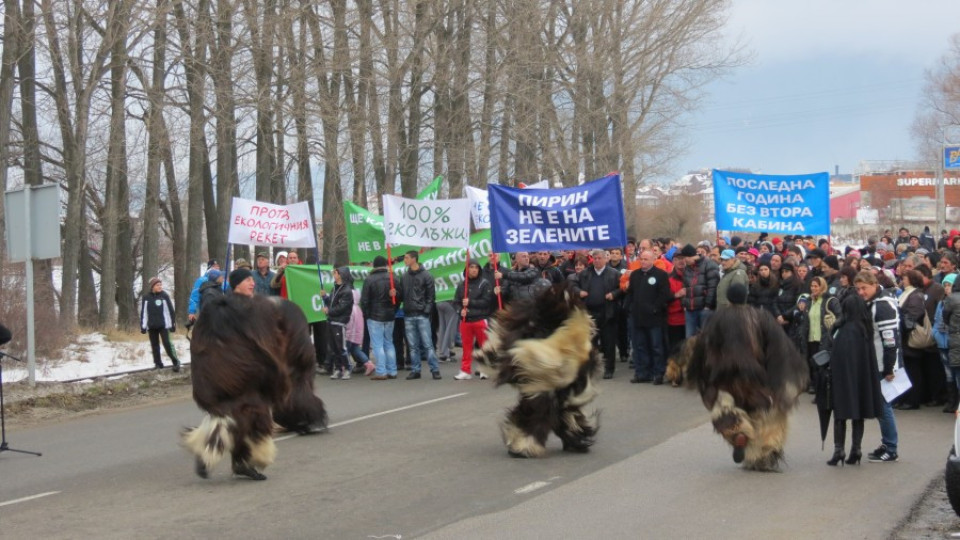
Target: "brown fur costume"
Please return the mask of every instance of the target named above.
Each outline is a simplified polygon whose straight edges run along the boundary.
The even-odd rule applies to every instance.
[[[734,461],[751,470],[777,471],[782,461],[787,429],[787,416],[794,406],[801,391],[807,385],[807,370],[805,362],[784,332],[768,312],[750,306],[733,304],[715,312],[698,336],[687,369],[687,382],[698,389],[706,407],[710,412],[715,430],[734,447]]]
[[[195,327],[191,344],[191,372],[194,400],[207,414],[199,427],[185,430],[182,437],[184,446],[196,455],[196,473],[204,479],[226,451],[231,453],[234,473],[259,480],[267,478],[259,471],[274,461],[275,449],[272,434],[274,421],[287,429],[303,433],[315,433],[325,429],[327,417],[322,401],[313,393],[315,355],[304,315],[296,305],[283,299],[257,296],[249,297],[234,294],[216,299],[204,307]]]
[[[551,430],[560,438],[566,451],[587,452],[594,442],[598,427],[580,410],[596,397],[592,380],[600,365],[600,356],[590,340],[596,330],[588,313],[565,281],[546,289],[534,299],[513,301],[493,322],[485,346],[473,352],[473,358],[497,385],[511,384],[520,391],[519,404],[509,411],[501,426],[501,434],[511,456],[518,457],[539,457],[545,453],[545,443]]]

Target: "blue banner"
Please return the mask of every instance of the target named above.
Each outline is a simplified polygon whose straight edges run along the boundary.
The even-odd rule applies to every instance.
[[[488,186],[493,251],[504,252],[604,248],[624,246],[627,240],[621,187],[619,174],[613,174],[576,187],[555,189],[519,189],[492,184]]]
[[[717,230],[752,232],[764,232],[784,234],[830,235],[830,210],[829,177],[827,172],[799,175],[766,175],[713,170],[714,199]]]
[[[960,146],[944,146],[944,169],[955,169],[960,168]]]

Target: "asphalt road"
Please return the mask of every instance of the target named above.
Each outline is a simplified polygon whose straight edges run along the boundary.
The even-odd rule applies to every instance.
[[[795,416],[787,449],[788,466],[782,474],[745,472],[732,462],[729,449],[707,423],[707,414],[694,392],[662,386],[629,384],[624,364],[613,381],[600,381],[601,428],[597,445],[589,455],[565,454],[554,437],[543,460],[509,459],[499,437],[497,422],[517,397],[511,388],[494,389],[488,381],[453,381],[456,365],[443,365],[444,380],[384,381],[318,379],[318,392],[330,410],[332,430],[319,436],[279,436],[277,460],[264,483],[231,478],[227,458],[206,481],[194,476],[191,456],[177,446],[179,428],[197,423],[201,415],[190,400],[92,416],[6,434],[10,447],[44,452],[42,458],[11,452],[0,453],[0,538],[444,538],[845,538],[883,538],[906,516],[929,482],[941,472],[952,436],[953,417],[932,409],[899,412],[901,462],[834,469],[825,465],[831,445],[821,452],[815,408],[805,395]],[[865,450],[873,449],[879,437],[876,421],[867,421]]]

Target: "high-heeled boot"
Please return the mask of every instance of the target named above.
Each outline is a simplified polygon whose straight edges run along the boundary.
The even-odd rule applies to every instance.
[[[830,466],[835,466],[839,463],[843,467],[845,456],[844,451],[846,424],[844,420],[834,419],[834,438],[835,448],[832,458],[825,463]]]
[[[864,422],[863,418],[858,420],[852,420],[852,443],[849,456],[844,463],[853,465],[859,465],[862,457],[861,445],[864,432]]]

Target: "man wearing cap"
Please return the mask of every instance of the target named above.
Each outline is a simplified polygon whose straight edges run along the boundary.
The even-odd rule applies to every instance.
[[[252,271],[252,266],[249,261],[244,258],[238,258],[235,262],[235,269],[241,268]]]
[[[207,264],[207,269],[206,273],[196,280],[191,291],[190,299],[188,307],[188,318],[190,322],[196,321],[195,320],[199,310],[200,300],[200,287],[210,279],[210,270],[216,270],[219,274],[220,267],[219,262],[212,258]]]
[[[684,272],[681,302],[685,313],[685,333],[687,338],[696,335],[705,324],[716,307],[717,297],[717,286],[720,280],[718,264],[705,255],[699,254],[697,249],[691,244],[686,244],[680,251],[679,255],[686,258],[686,267]]]
[[[180,363],[175,350],[170,340],[169,333],[176,331],[175,311],[170,297],[163,289],[162,281],[155,276],[149,280],[148,291],[144,294],[141,302],[140,319],[141,334],[149,333],[149,337],[155,368],[159,369],[163,367],[160,355],[160,344],[162,343],[167,355],[172,361],[174,372],[180,372]]]
[[[734,251],[728,249],[721,252],[721,265],[723,272],[722,276],[717,287],[717,310],[730,305],[730,301],[727,296],[727,292],[731,285],[737,283],[742,284],[746,289],[748,286],[748,279],[745,267],[741,261],[735,255]]]
[[[256,272],[252,273],[255,284],[254,293],[264,295],[274,295],[278,293],[269,286],[276,274],[270,268],[270,261],[268,253],[264,252],[258,252],[255,259],[256,265]]]

